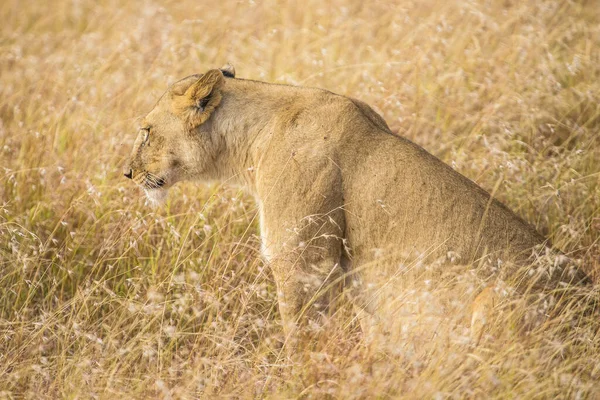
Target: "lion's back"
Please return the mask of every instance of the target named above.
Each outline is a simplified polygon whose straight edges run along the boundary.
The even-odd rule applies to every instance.
[[[354,151],[346,151],[344,186],[346,215],[350,240],[359,253],[365,254],[383,250],[400,254],[418,254],[436,258],[451,252],[460,254],[463,259],[471,260],[487,252],[510,251],[515,254],[525,253],[532,247],[544,242],[544,238],[531,226],[473,182],[407,139],[380,132],[376,129],[357,139]]]

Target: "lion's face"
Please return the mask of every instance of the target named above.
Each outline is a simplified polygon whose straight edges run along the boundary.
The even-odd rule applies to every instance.
[[[172,85],[155,106],[143,119],[129,160],[123,174],[144,189],[151,202],[158,202],[164,199],[169,188],[178,181],[202,178],[211,168],[211,164],[219,150],[219,141],[213,138],[207,122],[210,116],[221,100],[221,88],[224,82],[223,73],[218,70],[212,70],[203,75],[192,75]]]
[[[131,157],[125,171],[125,176],[132,179],[138,185],[144,189],[149,199],[157,201],[165,198],[168,188],[178,181],[185,179],[185,164],[189,163],[189,152],[194,147],[185,145],[191,141],[183,123],[177,116],[165,109],[164,96],[159,103],[143,120],[133,146]]]

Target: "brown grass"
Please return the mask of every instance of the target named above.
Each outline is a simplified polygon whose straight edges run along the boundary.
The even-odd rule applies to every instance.
[[[294,365],[281,350],[282,335],[272,279],[258,252],[255,204],[247,195],[225,186],[177,185],[164,209],[148,209],[141,193],[121,176],[121,167],[135,136],[136,118],[148,111],[171,81],[232,61],[240,77],[320,87],[359,98],[376,107],[395,130],[420,144],[487,189],[498,188],[496,195],[553,240],[557,247],[581,259],[588,272],[600,272],[600,9],[596,1],[467,1],[367,2],[352,0],[315,1],[176,1],[158,2],[4,0],[0,6],[0,398],[181,398],[246,397],[419,398],[600,397],[600,341],[597,318],[583,312],[583,306],[566,298],[566,313],[540,326],[521,330],[513,311],[501,313],[483,345],[474,348],[465,342],[467,293],[459,290],[462,276],[408,286],[403,298],[421,306],[421,314],[407,322],[403,340],[394,351],[378,352],[364,342],[348,308],[341,308],[331,332],[319,341],[301,345],[303,363]],[[417,329],[423,321],[435,324],[432,330]]]

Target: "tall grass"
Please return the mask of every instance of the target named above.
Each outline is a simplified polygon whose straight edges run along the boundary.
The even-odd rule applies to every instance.
[[[280,347],[283,341],[273,280],[259,253],[255,204],[247,195],[231,187],[182,184],[173,189],[165,208],[149,209],[141,193],[119,173],[135,136],[137,118],[150,110],[159,95],[176,79],[232,62],[240,77],[321,87],[364,100],[379,110],[394,130],[420,144],[487,189],[497,188],[496,195],[595,275],[600,269],[600,9],[596,1],[473,1],[365,2],[352,0],[314,1],[175,1],[157,2],[4,0],[0,5],[0,320],[0,398],[112,398],[312,397],[357,398],[398,396],[419,398],[600,397],[600,339],[597,318],[566,297],[563,317],[523,330],[512,306],[500,313],[482,345],[473,348],[465,338],[468,325],[469,270],[434,281],[415,279],[398,298],[417,310],[408,314],[401,342],[391,351],[376,350],[366,343],[348,306],[342,306],[326,336],[298,348],[304,362],[294,364]]]

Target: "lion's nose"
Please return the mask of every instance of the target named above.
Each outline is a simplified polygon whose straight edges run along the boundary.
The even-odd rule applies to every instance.
[[[129,179],[132,179],[133,173],[132,169],[128,167],[126,167],[123,172],[124,172],[124,176]]]

